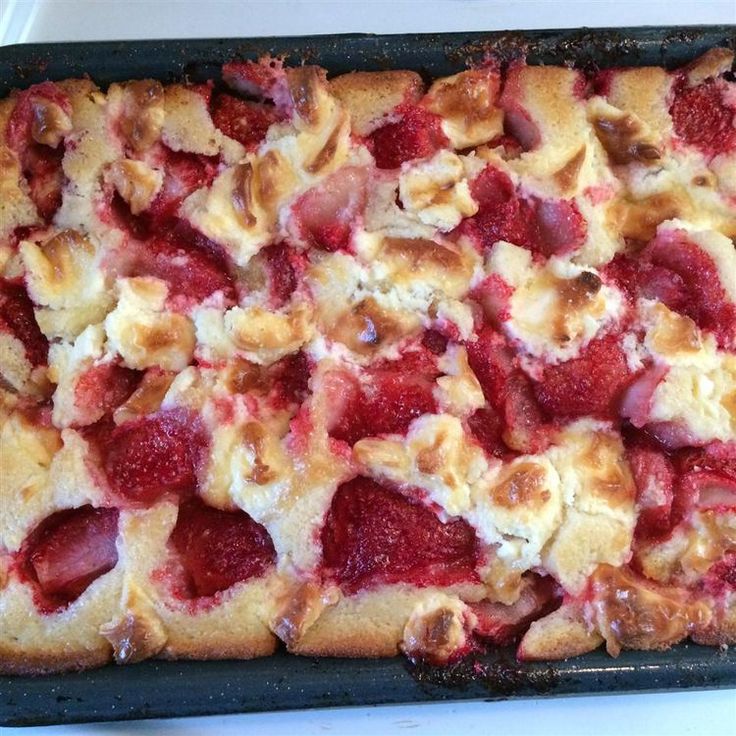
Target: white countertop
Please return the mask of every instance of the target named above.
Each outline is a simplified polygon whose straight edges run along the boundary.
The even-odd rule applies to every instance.
[[[736,23],[736,0],[619,0],[615,2],[596,0],[522,0],[501,2],[485,0],[393,0],[340,2],[209,0],[0,0],[0,43],[147,38],[226,37],[351,32],[400,32],[455,31],[592,26],[662,25]],[[736,690],[720,691],[524,700],[488,703],[479,702],[323,710],[295,712],[24,729],[4,729],[3,736],[72,736],[152,734],[158,736],[234,736],[248,733],[278,736],[340,734],[393,736],[410,733],[448,736],[467,733],[574,735],[603,734],[634,736],[648,734],[736,735]]]

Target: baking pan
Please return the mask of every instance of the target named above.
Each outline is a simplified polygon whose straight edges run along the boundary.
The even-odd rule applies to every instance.
[[[295,657],[282,652],[270,657],[246,662],[147,662],[122,668],[109,666],[94,671],[50,676],[0,678],[0,724],[10,726],[199,715],[321,707],[517,697],[736,687],[736,651],[683,644],[667,652],[624,652],[615,660],[600,650],[566,662],[517,663],[511,650],[499,650],[444,669],[412,664],[402,658],[380,660]],[[405,35],[348,35],[281,38],[60,43],[0,47],[0,94],[48,79],[57,80],[89,73],[100,86],[130,78],[153,77],[163,81],[219,79],[219,65],[231,59],[255,58],[264,54],[283,55],[292,65],[304,61],[321,65],[332,73],[370,69],[411,68],[429,77],[454,73],[493,54],[506,61],[524,55],[530,63],[569,64],[589,70],[616,65],[682,65],[715,45],[736,49],[736,25],[695,27],[594,29]]]

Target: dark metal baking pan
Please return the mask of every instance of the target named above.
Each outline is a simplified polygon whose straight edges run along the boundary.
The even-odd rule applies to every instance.
[[[343,706],[467,700],[498,700],[514,697],[529,697],[735,687],[736,683],[736,652],[683,644],[668,652],[625,652],[615,661],[602,650],[566,662],[518,664],[511,651],[498,652],[445,669],[413,667],[408,661],[397,658],[380,660],[295,657],[284,653],[246,662],[146,662],[125,667],[107,667],[91,672],[32,678],[0,678],[0,725],[12,726],[186,716]]]
[[[681,645],[667,652],[624,652],[615,660],[601,650],[567,662],[517,664],[511,651],[498,651],[446,669],[413,666],[401,658],[378,660],[300,658],[281,652],[271,657],[245,662],[148,662],[123,668],[110,666],[94,671],[33,678],[19,677],[0,678],[0,724],[10,726],[197,715],[319,707],[538,696],[736,687],[736,651]],[[291,64],[305,61],[320,64],[333,74],[358,69],[410,68],[430,77],[453,73],[491,53],[508,60],[525,54],[530,63],[571,64],[590,70],[613,65],[683,65],[714,45],[736,48],[736,26],[702,27],[593,29],[377,36],[358,35],[281,38],[68,43],[0,47],[0,94],[38,82],[88,74],[101,85],[136,77],[155,77],[165,82],[185,78],[195,81],[218,77],[222,62],[267,54],[284,55]]]

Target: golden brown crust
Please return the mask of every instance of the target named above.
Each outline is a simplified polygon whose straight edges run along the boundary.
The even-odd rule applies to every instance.
[[[373,590],[366,590],[352,596],[340,598],[334,605],[326,606],[313,624],[306,629],[300,638],[289,646],[289,651],[299,655],[350,657],[382,657],[393,656],[399,653],[405,640],[405,630],[413,615],[424,604],[431,604],[434,599],[448,600],[462,605],[458,595],[447,594],[438,589],[419,589],[408,586],[398,585],[394,586],[382,586]]]
[[[386,71],[384,72],[354,72],[341,75],[330,79],[329,84],[330,92],[345,108],[350,114],[353,132],[362,136],[368,135],[385,121],[396,107],[403,103],[411,104],[419,100],[423,92],[423,84],[421,78],[417,73],[409,71]]]
[[[480,601],[486,594],[485,586],[468,583],[447,588],[433,587],[419,588],[406,584],[382,585],[350,595],[341,595],[334,587],[323,590],[321,600],[311,608],[307,616],[300,619],[301,626],[290,628],[291,640],[287,642],[287,649],[294,654],[348,657],[378,657],[391,656],[408,649],[418,653],[417,647],[421,644],[421,654],[444,661],[465,645],[465,629],[472,625],[465,601]],[[437,635],[430,642],[425,634],[439,618],[445,621],[441,632],[434,626]]]
[[[597,649],[604,641],[603,637],[589,624],[585,621],[582,604],[563,604],[563,606],[545,617],[534,621],[520,642],[517,654],[520,659],[527,661],[557,660],[578,656]]]
[[[668,103],[673,82],[672,78],[662,67],[642,67],[613,73],[606,97],[610,103],[621,110],[631,113],[644,122],[660,141],[670,134],[672,127]]]
[[[110,649],[90,652],[75,650],[67,654],[55,654],[49,650],[45,650],[37,654],[29,654],[24,651],[20,652],[11,649],[5,650],[0,646],[0,675],[25,676],[36,676],[81,671],[101,667],[112,661],[112,654]]]

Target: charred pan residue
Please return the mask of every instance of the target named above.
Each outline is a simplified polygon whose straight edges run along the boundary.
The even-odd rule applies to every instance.
[[[621,65],[622,63],[633,64],[637,62],[642,52],[643,42],[637,38],[609,31],[604,34],[597,33],[593,31],[583,31],[563,38],[547,50],[545,56],[549,54],[550,58],[543,58],[546,63],[560,63],[594,73],[602,67]]]
[[[43,74],[49,66],[49,58],[44,58],[39,56],[28,60],[23,64],[15,64],[13,67],[14,73],[18,80],[23,80],[30,76]]]
[[[467,66],[477,65],[492,57],[505,64],[524,57],[531,63],[562,64],[594,72],[604,66],[620,64],[623,58],[635,64],[641,54],[643,42],[637,38],[606,29],[605,32],[586,30],[571,33],[543,34],[531,36],[521,32],[492,34],[488,37],[473,40],[454,47],[445,45],[445,57],[453,63],[463,63]]]
[[[438,666],[419,660],[409,660],[407,664],[408,671],[419,684],[459,690],[480,686],[494,696],[508,696],[525,693],[532,694],[544,694],[553,691],[560,681],[560,676],[553,665],[524,665],[510,658],[500,657],[489,662],[482,660],[475,656],[471,656],[450,664]]]
[[[477,38],[457,46],[446,44],[444,50],[445,56],[451,63],[470,67],[483,63],[488,57],[493,57],[505,64],[528,55],[535,43],[529,36],[522,32],[498,33],[486,38]]]

